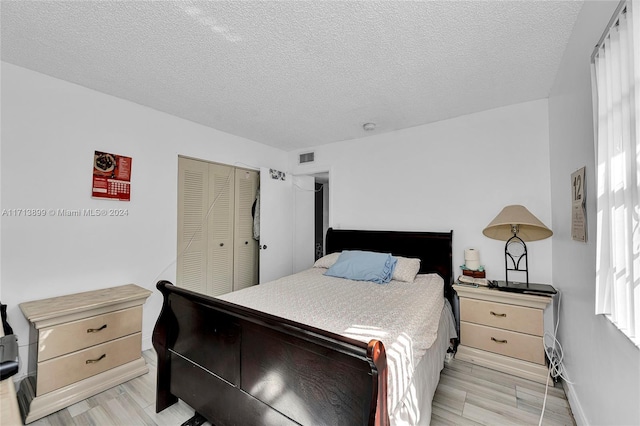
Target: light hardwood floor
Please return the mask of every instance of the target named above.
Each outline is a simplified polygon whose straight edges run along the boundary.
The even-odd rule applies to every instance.
[[[544,385],[521,379],[454,359],[445,365],[433,402],[432,425],[538,425],[544,393]],[[156,356],[152,349],[142,352],[149,366],[149,373],[108,390],[30,424],[34,426],[103,425],[158,425],[177,426],[193,416],[193,409],[181,401],[159,413],[155,413]],[[562,387],[550,385],[543,425],[575,425]]]
[[[538,425],[545,395],[545,385],[530,381],[454,359],[442,370],[440,381],[433,399],[431,425]],[[550,380],[542,425],[576,425],[561,383],[554,385]]]

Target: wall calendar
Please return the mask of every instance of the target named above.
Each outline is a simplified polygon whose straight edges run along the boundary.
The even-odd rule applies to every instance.
[[[572,238],[574,241],[587,242],[586,218],[585,189],[585,166],[571,174],[572,210],[571,226]]]
[[[95,150],[94,157],[92,193],[92,197],[130,201],[130,186],[132,158],[120,155],[96,151]]]

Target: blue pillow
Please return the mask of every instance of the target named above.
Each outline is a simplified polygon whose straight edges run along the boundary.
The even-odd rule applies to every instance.
[[[335,263],[326,271],[324,275],[361,281],[370,281],[381,284],[388,283],[392,278],[397,261],[397,259],[390,254],[362,251],[350,251],[344,250],[340,255]]]

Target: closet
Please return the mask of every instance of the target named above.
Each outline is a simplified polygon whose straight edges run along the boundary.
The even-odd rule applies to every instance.
[[[214,296],[245,288],[258,283],[258,242],[253,239],[253,209],[259,182],[259,175],[257,171],[183,157],[178,158],[178,219],[177,276],[176,285],[198,292]]]

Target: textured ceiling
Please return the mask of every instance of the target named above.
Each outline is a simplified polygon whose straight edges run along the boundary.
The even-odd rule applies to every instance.
[[[387,132],[501,106],[547,97],[578,13],[583,1],[346,1],[340,2],[318,1],[13,1],[1,0],[2,60],[288,151],[306,147],[372,135],[361,128],[365,122],[377,123],[376,133]]]

